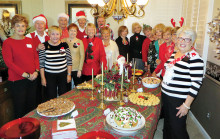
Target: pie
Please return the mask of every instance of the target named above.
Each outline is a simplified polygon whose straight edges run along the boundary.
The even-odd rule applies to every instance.
[[[72,110],[75,104],[70,100],[65,98],[54,98],[56,99],[52,99],[44,103],[38,105],[37,110],[37,112],[43,115],[50,116],[56,116],[61,115],[65,113],[67,113]]]

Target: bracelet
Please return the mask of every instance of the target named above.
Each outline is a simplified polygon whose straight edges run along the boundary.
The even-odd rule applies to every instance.
[[[186,107],[189,111],[190,107],[189,107],[183,102],[184,107]]]
[[[70,76],[71,76],[71,73],[66,74]]]
[[[35,72],[39,73],[39,70],[36,69]]]

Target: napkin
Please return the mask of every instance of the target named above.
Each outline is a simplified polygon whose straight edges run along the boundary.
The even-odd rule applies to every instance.
[[[110,112],[110,109],[108,108],[105,110],[103,115],[107,116]]]
[[[139,88],[138,87],[137,92],[143,92],[143,88]]]
[[[73,118],[77,116],[78,116],[78,111],[76,109],[73,113],[72,111],[71,117]]]

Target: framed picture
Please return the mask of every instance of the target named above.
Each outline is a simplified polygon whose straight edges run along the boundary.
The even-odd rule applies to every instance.
[[[215,80],[220,83],[220,65],[217,65],[209,61],[207,61],[206,70],[206,74],[210,76]]]
[[[91,15],[90,11],[92,7],[91,6],[87,1],[66,1],[65,4],[66,9],[66,13],[68,13],[69,17],[69,23],[74,23],[78,25],[78,23],[76,19],[76,13],[79,11],[84,11],[86,15],[87,19],[87,23],[94,23],[96,26],[96,18],[92,15]]]
[[[0,20],[2,20],[3,11],[6,10],[10,13],[10,19],[16,14],[21,14],[21,1],[0,1]]]

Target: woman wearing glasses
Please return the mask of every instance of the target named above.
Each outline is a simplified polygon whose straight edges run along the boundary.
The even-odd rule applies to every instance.
[[[106,62],[107,64],[106,57],[106,56],[103,44],[101,39],[97,37],[95,37],[96,29],[95,25],[89,22],[86,28],[86,34],[88,35],[87,38],[84,38],[83,41],[85,53],[85,58],[83,66],[82,75],[82,79],[83,81],[87,81],[92,79],[92,68],[94,72],[94,75],[101,73],[101,66],[103,62],[103,65],[106,69]]]
[[[162,84],[162,96],[164,115],[164,122],[163,139],[176,139],[178,138],[185,139],[189,138],[186,128],[186,122],[187,114],[193,101],[197,94],[202,83],[203,75],[203,69],[204,65],[203,61],[197,52],[194,50],[193,45],[196,38],[196,33],[192,29],[185,27],[181,27],[177,32],[177,45],[176,43],[177,51],[173,52],[171,56],[164,65],[166,70],[165,73]]]

